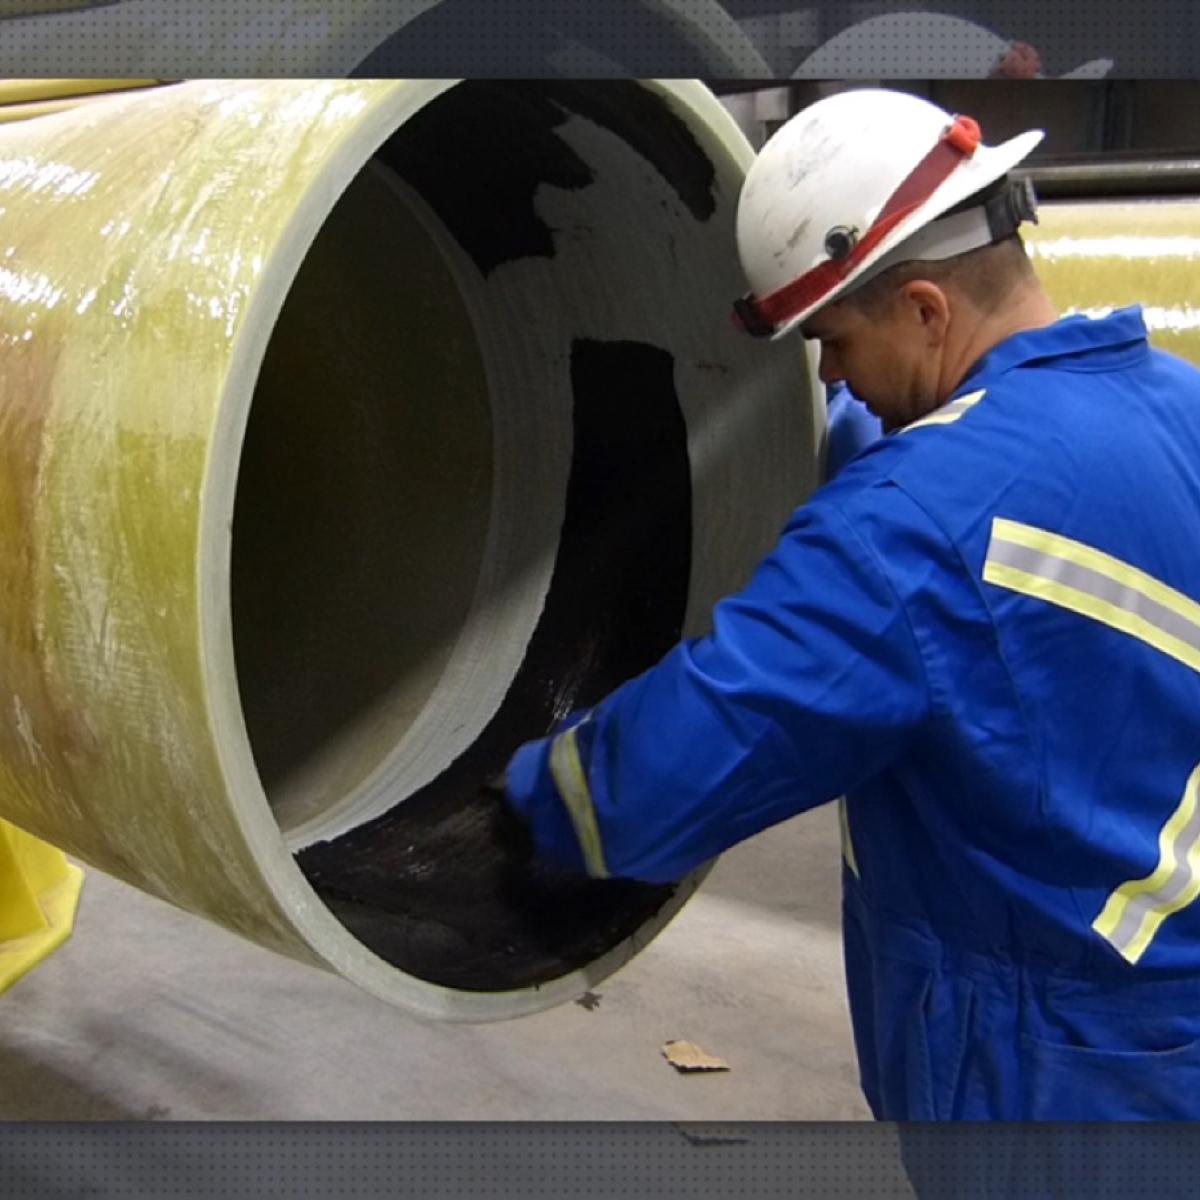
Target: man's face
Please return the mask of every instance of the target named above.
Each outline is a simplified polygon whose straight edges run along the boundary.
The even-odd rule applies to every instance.
[[[878,312],[864,310],[851,301],[834,302],[805,321],[799,330],[805,338],[820,342],[819,378],[827,385],[843,380],[880,420],[887,432],[899,428],[931,411],[937,405],[937,380],[938,358],[920,314],[901,288]]]

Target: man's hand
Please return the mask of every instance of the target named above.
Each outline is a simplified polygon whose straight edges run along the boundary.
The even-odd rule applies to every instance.
[[[495,845],[514,860],[521,862],[533,858],[534,846],[531,831],[523,818],[509,801],[507,795],[506,774],[502,772],[481,784],[479,788],[481,806],[488,810],[488,816],[491,821]]]

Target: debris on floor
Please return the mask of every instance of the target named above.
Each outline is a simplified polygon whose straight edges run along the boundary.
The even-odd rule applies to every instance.
[[[730,1070],[729,1064],[723,1059],[710,1055],[697,1045],[687,1041],[673,1040],[666,1042],[661,1051],[670,1064],[682,1073],[725,1071]]]

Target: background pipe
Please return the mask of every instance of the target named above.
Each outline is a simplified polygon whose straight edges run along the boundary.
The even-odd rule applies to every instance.
[[[154,894],[428,1016],[482,1020],[534,1010],[577,995],[644,945],[695,888],[580,883],[528,865],[481,785],[521,741],[650,664],[681,635],[705,629],[713,601],[742,582],[814,481],[820,421],[801,344],[759,345],[731,327],[728,301],[743,288],[732,244],[733,205],[751,150],[719,104],[698,84],[189,83],[92,99],[77,109],[0,128],[0,817]]]
[[[30,79],[0,80],[0,123],[9,123],[52,114],[74,108],[100,95],[158,85],[158,80],[118,79]]]
[[[1105,155],[1101,160],[1069,162],[1058,160],[1013,173],[1029,176],[1042,200],[1074,199],[1078,201],[1120,198],[1145,200],[1168,195],[1194,197],[1200,193],[1200,159],[1193,156],[1164,157],[1155,159],[1133,157],[1125,158],[1115,155]]]
[[[1041,205],[1039,225],[1022,230],[1036,269],[1051,298],[1061,312],[1082,312],[1097,315],[1125,305],[1142,304],[1152,342],[1200,366],[1200,201],[1195,197],[1153,197],[1141,200],[1057,201]],[[1142,173],[1143,189],[1152,193],[1161,181],[1164,172],[1151,165]],[[1129,172],[1120,174],[1122,187],[1132,186]]]

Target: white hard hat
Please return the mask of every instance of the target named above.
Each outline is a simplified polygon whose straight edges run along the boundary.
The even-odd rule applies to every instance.
[[[738,253],[752,293],[735,303],[735,317],[751,334],[781,337],[819,309],[899,261],[944,259],[1007,237],[1023,220],[1036,219],[1032,191],[1027,183],[1004,188],[960,209],[962,203],[995,185],[1043,139],[1042,130],[1028,131],[994,148],[981,144],[979,126],[967,116],[953,116],[930,102],[907,93],[878,89],[838,92],[794,115],[765,145],[747,175],[739,200],[736,230]]]

